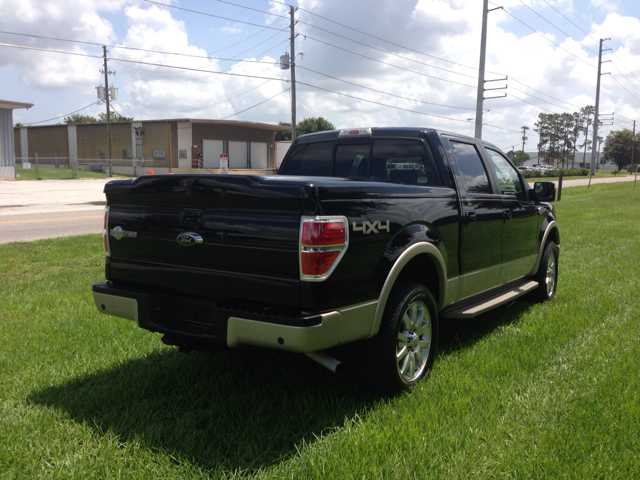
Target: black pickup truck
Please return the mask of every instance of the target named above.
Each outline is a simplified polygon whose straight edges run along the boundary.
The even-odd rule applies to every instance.
[[[553,206],[555,186],[548,182],[537,182],[533,190],[500,150],[487,142],[452,133],[420,128],[364,128],[303,135],[293,143],[276,175],[160,175],[108,182],[105,187],[104,247],[106,253],[105,282],[93,284],[94,303],[101,312],[134,320],[141,328],[164,334],[163,342],[185,349],[211,345],[230,347],[251,345],[303,353],[335,371],[342,365],[325,350],[353,342],[359,371],[376,389],[391,394],[409,388],[428,374],[435,355],[439,320],[449,318],[472,318],[527,293],[537,300],[554,299],[557,282],[560,237]]]

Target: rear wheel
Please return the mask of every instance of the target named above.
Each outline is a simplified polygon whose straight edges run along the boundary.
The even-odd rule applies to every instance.
[[[365,343],[365,364],[361,365],[362,375],[372,387],[384,394],[393,395],[412,388],[418,382],[429,374],[435,356],[438,328],[438,321],[435,301],[428,289],[417,283],[404,282],[396,286],[389,297],[378,335]]]
[[[542,301],[551,300],[555,298],[558,276],[558,256],[559,250],[554,241],[549,240],[545,246],[539,268],[534,278],[539,285],[532,295],[535,301]]]

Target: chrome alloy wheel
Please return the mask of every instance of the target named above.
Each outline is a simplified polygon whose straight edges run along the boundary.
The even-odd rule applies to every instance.
[[[423,302],[419,301],[415,301],[408,306],[402,317],[397,337],[397,343],[396,356],[398,373],[403,380],[408,383],[417,380],[422,374],[427,364],[432,343],[432,326],[429,310]]]
[[[552,298],[555,294],[556,277],[557,273],[557,267],[555,250],[552,248],[549,252],[547,264],[546,277],[545,279],[547,296],[548,298]]]

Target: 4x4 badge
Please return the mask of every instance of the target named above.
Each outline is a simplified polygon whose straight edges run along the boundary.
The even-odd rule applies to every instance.
[[[352,222],[353,231],[356,232],[360,231],[364,234],[376,233],[376,234],[385,229],[387,233],[390,233],[389,221],[388,220],[383,223],[380,221],[371,222],[367,221],[363,221],[363,225],[358,226],[356,222]]]

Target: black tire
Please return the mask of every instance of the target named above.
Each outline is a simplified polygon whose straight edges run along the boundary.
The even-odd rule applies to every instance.
[[[559,250],[554,241],[549,240],[545,246],[539,268],[533,279],[540,284],[532,293],[532,299],[537,302],[541,302],[554,299],[556,294],[558,278],[558,256]]]
[[[427,377],[430,372],[436,352],[438,332],[438,320],[436,303],[430,291],[420,284],[411,282],[402,282],[395,287],[388,300],[378,334],[374,337],[364,342],[359,370],[363,379],[367,385],[386,395],[393,395],[411,389],[421,380]]]

